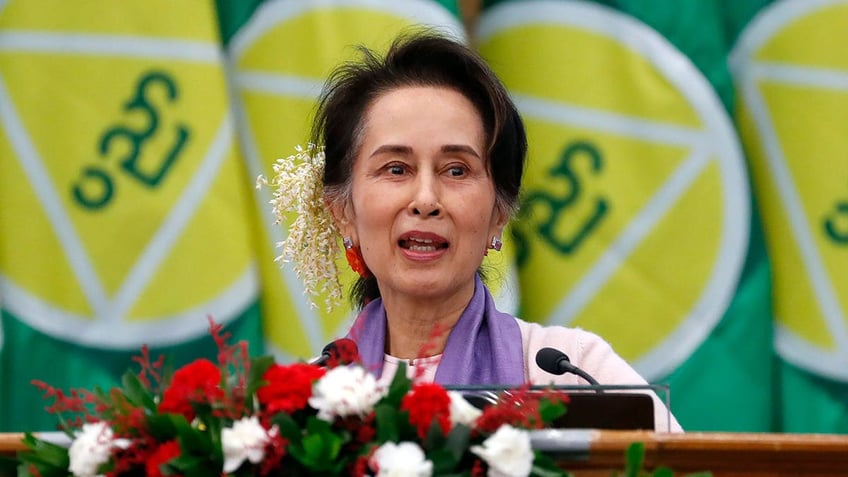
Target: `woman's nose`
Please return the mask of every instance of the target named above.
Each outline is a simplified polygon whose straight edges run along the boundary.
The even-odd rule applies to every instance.
[[[442,206],[440,202],[437,181],[432,177],[425,174],[420,174],[415,182],[415,188],[412,199],[409,206],[410,212],[414,215],[427,216],[431,216],[435,217],[440,215]]]

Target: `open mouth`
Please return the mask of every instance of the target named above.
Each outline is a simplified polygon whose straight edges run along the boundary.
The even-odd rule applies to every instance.
[[[405,249],[416,252],[435,252],[435,251],[448,248],[448,242],[440,239],[415,237],[404,237],[398,242],[399,246]]]

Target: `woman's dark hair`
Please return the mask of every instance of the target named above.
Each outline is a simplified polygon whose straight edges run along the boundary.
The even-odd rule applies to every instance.
[[[431,31],[419,31],[398,36],[384,56],[360,46],[361,60],[342,64],[329,77],[320,98],[312,131],[311,143],[324,147],[326,160],[323,182],[325,196],[332,202],[349,200],[353,166],[362,142],[363,121],[368,108],[377,98],[390,91],[405,87],[428,86],[452,89],[466,97],[481,115],[487,144],[487,166],[494,182],[496,194],[496,206],[508,214],[516,211],[527,147],[527,142],[523,123],[504,86],[485,62],[477,53],[458,41]],[[360,307],[366,302],[380,296],[374,276],[357,282],[352,291],[352,299]]]

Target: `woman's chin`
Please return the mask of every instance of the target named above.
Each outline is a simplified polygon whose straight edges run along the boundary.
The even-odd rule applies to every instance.
[[[465,288],[469,288],[473,293],[473,276],[467,281],[457,281],[455,272],[439,271],[433,270],[431,271],[413,271],[406,273],[395,281],[395,286],[390,286],[396,296],[416,300],[432,300],[436,301],[447,300],[458,294],[467,295]]]

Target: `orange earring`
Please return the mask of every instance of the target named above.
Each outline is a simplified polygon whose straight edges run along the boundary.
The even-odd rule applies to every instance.
[[[352,239],[349,237],[343,237],[343,243],[345,250],[345,256],[352,270],[357,273],[363,278],[368,278],[371,274],[366,266],[359,247],[354,245]]]

